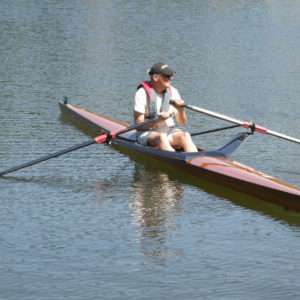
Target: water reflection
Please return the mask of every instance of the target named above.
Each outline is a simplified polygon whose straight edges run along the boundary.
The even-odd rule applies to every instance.
[[[141,226],[153,227],[154,226],[161,226],[167,222],[167,219],[180,211],[180,207],[179,203],[181,200],[183,191],[182,186],[178,183],[170,180],[168,174],[159,171],[147,170],[140,164],[135,168],[134,179],[131,197],[135,221]]]
[[[158,259],[160,263],[170,254],[167,248],[166,243],[170,229],[174,230],[178,225],[175,218],[182,210],[181,204],[183,189],[180,183],[170,180],[168,174],[154,170],[149,170],[143,165],[135,163],[134,178],[132,185],[130,198],[133,217],[133,222],[140,227],[140,243],[142,251],[144,254],[153,259]]]

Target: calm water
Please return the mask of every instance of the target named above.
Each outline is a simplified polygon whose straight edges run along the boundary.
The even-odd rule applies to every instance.
[[[94,145],[50,161],[12,173],[0,179],[0,299],[265,299],[295,299],[300,297],[300,215],[183,175],[104,145]],[[224,1],[220,0],[156,1],[104,0],[98,1],[0,0],[0,126],[0,165],[2,170],[89,139],[89,135],[60,117],[57,101],[68,95],[71,103],[131,124],[133,99],[137,84],[147,78],[146,71],[154,61],[167,61],[177,72],[173,82],[187,103],[245,120],[252,120],[273,130],[300,138],[299,76],[300,64],[300,4],[296,1]],[[268,136],[254,134],[231,157],[236,160],[300,187],[299,145]],[[191,133],[228,124],[188,111],[189,121],[187,128]],[[228,131],[195,138],[197,145],[212,149],[220,146],[236,132]]]

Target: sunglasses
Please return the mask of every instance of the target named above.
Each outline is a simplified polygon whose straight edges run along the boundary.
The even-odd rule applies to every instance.
[[[169,75],[166,75],[161,73],[156,75],[161,76],[167,79],[169,79],[173,77]]]

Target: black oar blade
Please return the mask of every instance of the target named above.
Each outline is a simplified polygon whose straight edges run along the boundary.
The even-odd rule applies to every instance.
[[[59,156],[66,153],[85,147],[92,144],[96,143],[97,142],[93,139],[90,140],[85,142],[68,148],[51,154],[45,156],[26,163],[20,165],[1,172],[0,171],[0,176],[4,175],[23,168],[42,162]]]

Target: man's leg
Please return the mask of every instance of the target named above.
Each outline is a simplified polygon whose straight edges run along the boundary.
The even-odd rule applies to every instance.
[[[182,147],[184,150],[184,152],[197,152],[198,150],[194,143],[193,142],[191,137],[189,133],[185,132],[176,132],[171,136],[169,137],[170,145],[170,146],[175,147]]]
[[[158,146],[160,150],[175,152],[175,150],[170,144],[167,134],[163,133],[154,132],[148,137],[147,142],[149,146]]]

